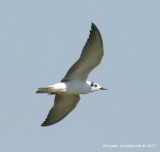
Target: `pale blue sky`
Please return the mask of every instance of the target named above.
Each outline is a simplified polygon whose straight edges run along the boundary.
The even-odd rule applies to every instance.
[[[0,90],[1,94],[0,99],[0,151],[5,152],[45,152],[55,151],[62,152],[66,151],[75,152],[90,151],[94,152],[117,151],[159,151],[160,138],[159,134],[160,122],[160,50],[160,1],[156,0],[136,0],[132,1],[124,0],[83,0],[79,1],[71,0],[66,1],[38,0],[2,0],[0,3],[0,48]],[[88,80],[97,82],[110,90],[103,91],[81,96],[81,101],[73,112],[62,121],[55,125],[43,128],[40,125],[44,120],[53,104],[54,96],[42,95],[35,94],[36,89],[41,86],[51,85],[61,80],[69,68],[78,58],[85,43],[88,38],[91,22],[95,23],[101,32],[104,43],[105,54],[101,65],[93,71]],[[145,148],[130,149],[124,148],[123,149],[103,148],[102,144],[156,144],[156,148],[145,149]]]

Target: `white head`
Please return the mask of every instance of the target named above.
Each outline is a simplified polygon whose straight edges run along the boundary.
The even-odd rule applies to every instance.
[[[91,90],[92,92],[100,90],[108,90],[104,88],[99,85],[98,83],[87,81],[87,82],[91,88]]]

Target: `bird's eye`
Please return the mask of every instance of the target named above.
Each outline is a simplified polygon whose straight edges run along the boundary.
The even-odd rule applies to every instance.
[[[93,85],[96,87],[97,87],[97,84]]]

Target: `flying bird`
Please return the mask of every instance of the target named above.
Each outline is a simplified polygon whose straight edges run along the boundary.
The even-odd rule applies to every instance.
[[[76,106],[78,103],[80,99],[80,94],[85,94],[100,90],[108,90],[102,87],[97,83],[90,81],[87,80],[88,76],[93,69],[100,64],[101,61],[104,54],[103,45],[103,41],[100,32],[94,23],[92,23],[90,32],[89,37],[85,45],[79,58],[71,67],[68,71],[65,76],[61,81],[61,82],[55,84],[47,87],[42,87],[37,89],[36,93],[46,93],[50,95],[55,95],[55,98],[54,105],[49,112],[49,113],[46,119],[42,124],[41,126],[49,126],[54,124],[58,122],[68,115]]]

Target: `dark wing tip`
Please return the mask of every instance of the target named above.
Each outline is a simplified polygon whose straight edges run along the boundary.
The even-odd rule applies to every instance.
[[[45,123],[47,122],[45,120],[41,125],[42,127],[46,127],[52,125],[52,124]]]
[[[60,121],[60,120],[53,122],[52,121],[48,119],[48,116],[45,121],[40,125],[43,127],[45,127],[53,125]]]
[[[103,42],[101,34],[97,26],[92,22],[91,25],[90,35],[89,38],[93,35],[94,38],[98,40],[96,41],[99,41],[102,47],[103,50]]]
[[[44,127],[49,126],[44,123],[42,123],[41,126]]]
[[[92,27],[98,28],[97,27],[95,24],[95,23],[92,22],[91,24],[91,28]]]
[[[99,32],[100,33],[99,29],[98,28],[95,24],[95,23],[92,22],[91,25],[91,30],[95,31],[93,30],[95,30]]]
[[[54,121],[52,119],[49,114],[51,113],[49,113],[46,119],[41,125],[43,127],[51,126],[52,125],[60,121],[61,119]],[[62,117],[62,119],[63,119],[63,118]]]
[[[61,118],[54,121],[52,119],[54,118],[50,118],[50,117],[49,113],[46,119],[41,125],[43,127],[45,127],[53,125],[62,120],[65,116]]]

